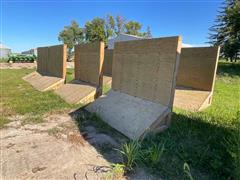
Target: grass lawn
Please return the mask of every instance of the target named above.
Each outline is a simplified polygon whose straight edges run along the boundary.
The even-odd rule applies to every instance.
[[[157,144],[164,145],[164,150],[158,163],[153,165],[147,158],[137,164],[144,167],[151,172],[158,174],[164,179],[187,179],[191,176],[195,179],[234,179],[239,162],[230,155],[237,152],[235,146],[227,141],[237,134],[237,120],[240,121],[236,114],[239,110],[240,86],[240,64],[231,64],[223,62],[219,62],[217,80],[216,80],[212,106],[201,112],[192,113],[178,109],[174,109],[173,118],[171,127],[165,132],[149,138],[143,141],[141,148],[144,151]],[[66,103],[59,97],[52,92],[40,92],[32,88],[28,83],[25,82],[20,78],[34,70],[21,69],[23,70],[1,70],[0,77],[1,80],[0,85],[1,92],[0,96],[1,102],[1,111],[3,115],[0,120],[0,128],[9,121],[8,117],[12,115],[24,115],[24,122],[41,122],[43,114],[53,111],[74,108],[78,106],[73,106]],[[68,83],[73,77],[73,70],[68,69],[67,78]],[[183,168],[185,162],[190,166],[190,172]],[[237,146],[239,154],[240,150]]]
[[[8,58],[0,58],[0,63],[4,63],[8,62]]]
[[[22,81],[22,77],[33,71],[28,69],[14,70],[9,70],[1,70],[0,77],[1,82],[0,83],[1,91],[0,95],[1,105],[0,103],[2,113],[0,127],[4,127],[4,124],[8,122],[7,117],[14,115],[24,115],[24,123],[31,122],[42,122],[42,116],[47,113],[57,110],[62,110],[67,108],[71,108],[75,107],[66,103],[58,96],[54,92],[50,91],[46,92],[40,92],[32,88],[32,86],[23,80]]]

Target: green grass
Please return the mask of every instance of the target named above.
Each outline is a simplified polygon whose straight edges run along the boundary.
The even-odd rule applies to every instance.
[[[8,62],[8,58],[0,58],[0,63],[7,63]]]
[[[73,80],[74,78],[74,69],[73,68],[69,68],[67,69],[66,78],[66,82],[69,82]]]
[[[41,122],[44,114],[52,111],[75,107],[66,103],[58,96],[52,91],[44,92],[40,92],[36,90],[29,84],[21,78],[34,70],[20,69],[22,70],[9,70],[1,70],[1,83],[0,81],[1,90],[0,97],[2,104],[3,111],[2,112],[2,118],[6,120],[0,122],[2,128],[6,124],[2,122],[8,122],[6,117],[18,114],[25,116],[24,123],[35,122]]]
[[[165,179],[182,179],[187,178],[183,169],[184,163],[187,163],[190,167],[192,175],[194,179],[234,179],[234,168],[236,169],[233,159],[229,152],[233,145],[226,143],[226,139],[231,139],[233,134],[239,133],[235,129],[236,120],[240,120],[237,116],[237,112],[239,111],[240,71],[240,64],[231,64],[220,61],[218,69],[218,74],[215,86],[213,101],[212,105],[203,112],[197,112],[193,113],[177,109],[175,109],[172,118],[172,126],[166,131],[158,135],[145,140],[143,143],[143,149],[149,149],[149,142],[161,143],[165,143],[165,150],[157,167],[153,172],[158,173]],[[148,169],[152,170],[150,164],[147,164]]]

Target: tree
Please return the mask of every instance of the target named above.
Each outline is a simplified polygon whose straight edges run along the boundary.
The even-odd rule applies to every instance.
[[[101,18],[97,18],[99,17],[95,18],[91,21],[90,22],[86,22],[85,27],[85,33],[86,41],[91,42],[100,41],[104,41],[105,43],[107,39],[105,33],[105,20]]]
[[[140,35],[141,37],[142,33],[141,35],[140,31],[142,27],[142,25],[138,22],[134,21],[130,21],[125,24],[126,34],[136,35],[138,36]]]
[[[146,33],[142,33],[144,34],[144,37],[148,38],[152,38],[151,30],[149,26],[148,25]]]
[[[240,51],[240,2],[236,0],[226,0],[223,7],[222,7],[220,12],[215,21],[215,25],[213,25],[210,29],[211,33],[209,39],[210,39],[210,43],[214,45],[218,45],[222,46],[222,52],[227,59],[230,58],[231,62],[235,59],[235,62]]]
[[[74,45],[82,43],[84,40],[84,35],[83,28],[80,28],[76,21],[72,21],[70,26],[65,26],[63,30],[59,33],[58,40],[64,42],[62,43],[67,44],[68,50],[68,59],[69,57],[74,46]]]
[[[108,38],[114,36],[115,36],[116,32],[115,34],[115,21],[112,15],[107,15],[106,19],[105,24],[106,37]]]
[[[126,22],[125,18],[122,17],[118,15],[117,17],[116,15],[116,23],[115,32],[118,36],[120,33],[124,33],[125,31],[125,22],[126,24],[125,20]]]

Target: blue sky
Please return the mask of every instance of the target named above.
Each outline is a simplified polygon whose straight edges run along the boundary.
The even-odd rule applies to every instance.
[[[88,21],[97,16],[102,17],[106,16],[108,14],[125,16],[127,20],[135,20],[140,22],[143,26],[143,30],[146,30],[146,26],[150,26],[154,37],[177,35],[181,35],[184,43],[196,45],[197,44],[204,44],[207,40],[209,31],[208,28],[212,25],[217,14],[217,11],[222,4],[222,0],[165,0],[148,0],[123,1],[119,0],[115,1],[100,0],[90,1],[77,0],[73,1],[42,0],[26,0],[22,1],[12,0],[1,0],[1,41],[12,49],[13,51],[18,52],[29,49],[34,47],[57,44],[60,44],[57,38],[60,31],[73,20],[76,20],[82,27]]]

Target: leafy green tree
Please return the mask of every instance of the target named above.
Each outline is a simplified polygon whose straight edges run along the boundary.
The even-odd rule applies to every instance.
[[[140,31],[142,27],[142,25],[138,22],[134,21],[130,21],[125,24],[126,34],[137,35],[137,36],[142,35],[140,32]]]
[[[95,18],[91,21],[90,22],[86,22],[85,27],[85,33],[86,41],[91,42],[99,41],[103,41],[106,42],[107,38],[106,40],[105,31],[105,20],[101,18],[97,18],[99,17]]]
[[[236,61],[238,55],[240,51],[240,1],[234,0],[226,0],[223,7],[221,9],[215,21],[215,25],[213,25],[210,29],[211,33],[209,38],[211,43],[214,45],[218,45],[222,46],[222,54],[228,59],[230,59],[231,63],[234,59]]]
[[[82,43],[84,40],[84,35],[83,28],[80,28],[77,22],[76,21],[72,21],[70,26],[65,26],[63,30],[59,33],[58,40],[64,42],[62,43],[67,44],[68,50],[68,57],[69,57],[74,46],[74,45]]]
[[[116,31],[115,28],[116,28],[115,25],[115,21],[113,16],[111,15],[107,15],[105,23],[105,27],[106,35],[108,38],[114,36],[115,36],[116,33],[114,32]]]

